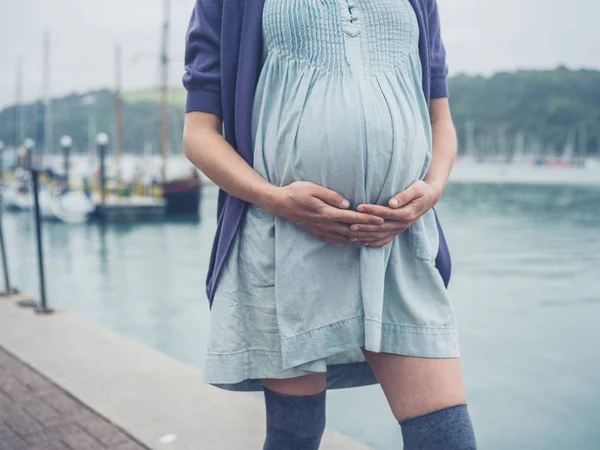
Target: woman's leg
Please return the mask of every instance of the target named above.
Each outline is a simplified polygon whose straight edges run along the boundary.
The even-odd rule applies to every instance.
[[[366,357],[381,385],[392,411],[402,428],[405,450],[470,450],[476,448],[473,430],[466,407],[466,398],[462,381],[459,358],[445,359],[417,358],[392,354],[376,353],[363,350]]]
[[[320,373],[289,379],[263,379],[267,421],[267,434],[263,450],[318,450],[325,427],[325,394],[326,374]]]

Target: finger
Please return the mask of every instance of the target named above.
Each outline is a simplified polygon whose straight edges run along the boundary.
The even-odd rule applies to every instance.
[[[425,188],[423,180],[417,180],[408,187],[408,188],[391,198],[388,203],[389,207],[395,209],[406,205],[412,201],[418,198],[423,197],[425,193]]]
[[[363,204],[358,206],[358,211],[364,213],[377,216],[382,218],[386,220],[391,220],[402,221],[406,220],[406,210],[404,209],[400,211],[395,210],[391,208],[384,206],[367,204]]]
[[[349,242],[347,237],[344,241],[339,237],[334,237],[330,235],[325,235],[320,238],[329,244],[340,244]]]
[[[340,194],[332,190],[330,190],[321,186],[315,185],[314,197],[318,198],[328,204],[337,208],[347,209],[350,205],[349,201]]]
[[[364,224],[381,225],[384,223],[384,219],[375,215],[352,211],[348,211],[337,209],[331,209],[326,211],[326,218],[331,221],[352,224]]]
[[[301,227],[309,233],[314,236],[328,243],[332,244],[336,244],[345,243],[349,242],[349,237],[345,236],[342,234],[334,231],[330,231],[321,227],[315,226],[315,224],[306,222],[307,223],[296,223]]]
[[[387,220],[381,225],[359,224],[354,224],[349,227],[351,231],[380,232],[378,231],[396,232],[398,233],[404,231],[405,227],[404,223],[393,220]]]
[[[387,239],[373,242],[368,242],[364,243],[364,246],[369,247],[380,247],[389,244],[393,239],[392,237],[391,239]]]
[[[350,242],[350,238],[342,233],[338,233],[334,231],[328,231],[323,234],[323,238],[332,242],[332,243],[341,244]]]
[[[390,233],[359,233],[356,238],[352,238],[349,240],[353,241],[354,240],[362,242],[375,242],[382,241],[388,239],[392,239],[397,233],[394,234]]]
[[[347,224],[335,222],[328,222],[321,225],[329,233],[335,233],[344,236],[347,240],[351,238],[355,237],[355,232],[350,229]]]
[[[369,232],[365,231],[354,231],[350,229],[347,225],[343,224],[333,224],[328,230],[344,236],[346,239],[346,241],[354,242],[359,241],[377,241],[388,238],[394,236],[400,232],[395,229],[392,231],[373,231]]]

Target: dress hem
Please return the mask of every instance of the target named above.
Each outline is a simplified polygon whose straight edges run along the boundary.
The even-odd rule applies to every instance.
[[[329,372],[333,366],[338,371],[343,372],[343,368],[357,364],[367,364],[361,352],[353,353],[352,359],[334,364],[327,364],[327,358],[364,347],[368,351],[426,358],[459,358],[458,335],[456,326],[434,327],[391,324],[359,316],[354,318],[339,321],[314,330],[282,339],[282,350],[246,349],[229,353],[207,352],[204,381],[219,387],[223,385],[233,386],[265,378],[292,378],[319,372]],[[336,374],[338,385],[349,387],[373,384],[369,372],[365,379],[339,380],[347,376]],[[355,377],[356,373],[349,375]]]

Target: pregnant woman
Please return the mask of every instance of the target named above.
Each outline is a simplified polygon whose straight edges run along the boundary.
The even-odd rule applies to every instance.
[[[445,52],[441,38],[436,0],[197,0],[187,37],[185,86],[188,91],[184,140],[186,156],[221,188],[218,205],[218,225],[206,287],[212,310],[205,370],[206,382],[230,390],[264,390],[267,416],[266,450],[317,450],[325,428],[325,390],[380,383],[402,431],[405,449],[447,450],[476,448],[461,378],[455,316],[446,289],[449,276],[449,254],[432,206],[440,199],[456,154],[456,138],[447,100]]]

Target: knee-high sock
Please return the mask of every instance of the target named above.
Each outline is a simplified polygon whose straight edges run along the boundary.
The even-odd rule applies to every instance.
[[[325,417],[326,395],[325,391],[319,394],[307,396],[296,396],[277,393],[264,387],[267,421],[267,434],[263,450],[318,450],[325,427]]]
[[[452,406],[420,416],[400,421],[404,444],[404,450],[476,450],[476,442],[469,414],[465,404]]]

